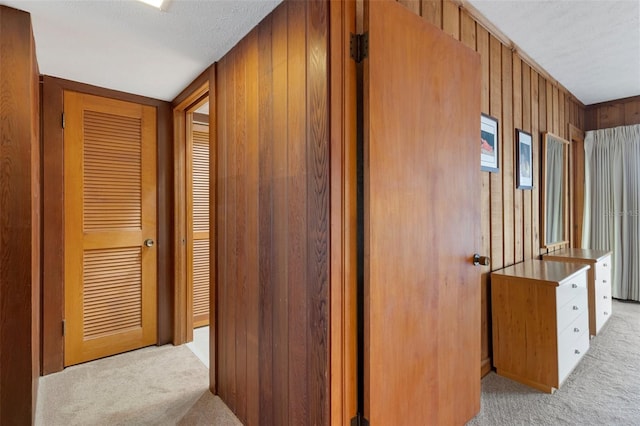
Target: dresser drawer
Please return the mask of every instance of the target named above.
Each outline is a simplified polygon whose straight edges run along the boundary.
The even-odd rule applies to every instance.
[[[611,285],[611,257],[610,255],[601,259],[595,266],[595,276],[596,286],[603,284],[610,287]]]
[[[602,295],[596,299],[595,314],[596,333],[600,331],[601,328],[607,320],[611,317],[612,311],[612,300],[610,295]]]
[[[567,377],[589,349],[589,335],[588,324],[583,327],[583,331],[568,342],[558,342],[558,378],[559,384],[562,384]],[[588,319],[588,315],[583,318]]]
[[[587,289],[587,276],[585,272],[576,275],[566,282],[556,288],[556,304],[558,308],[562,308],[566,304],[577,296],[584,294],[586,299]]]
[[[557,306],[557,330],[559,334],[577,318],[584,313],[588,313],[588,297],[587,288],[579,287],[574,290],[574,297],[562,306]]]

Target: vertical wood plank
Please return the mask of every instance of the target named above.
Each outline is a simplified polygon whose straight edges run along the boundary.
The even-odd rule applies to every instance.
[[[443,0],[443,31],[449,34],[453,37],[458,40],[460,39],[460,9],[457,4],[450,0]]]
[[[546,103],[545,107],[546,115],[546,131],[555,133],[557,120],[554,121],[554,110],[553,91],[553,87],[551,83],[545,79],[545,84],[546,90],[545,95]]]
[[[247,425],[258,425],[260,418],[259,408],[260,390],[259,376],[260,300],[259,275],[260,271],[259,256],[259,218],[259,146],[259,96],[258,35],[257,30],[253,30],[247,37],[247,63],[245,71],[246,87],[246,142],[247,198],[247,227],[246,250],[247,257],[246,296],[247,303],[246,313],[247,317],[246,324],[247,335],[246,342],[246,413]]]
[[[289,202],[287,186],[288,174],[287,164],[288,134],[288,118],[287,114],[288,86],[287,48],[288,44],[288,8],[290,3],[284,3],[274,12],[273,23],[273,68],[274,78],[272,94],[273,98],[274,146],[273,150],[274,172],[273,204],[274,208],[272,220],[274,242],[271,248],[274,252],[273,303],[274,322],[273,327],[273,360],[274,424],[289,424],[289,333],[288,254],[287,245],[288,221],[287,206]]]
[[[421,6],[422,16],[429,22],[438,28],[442,28],[443,16],[443,0],[421,0]]]
[[[259,138],[258,143],[259,155],[259,194],[258,198],[259,228],[258,244],[259,256],[259,355],[259,418],[266,424],[274,424],[274,347],[273,343],[274,309],[274,272],[273,246],[274,240],[272,222],[274,207],[273,167],[274,131],[273,111],[274,107],[272,53],[272,13],[266,17],[258,28],[259,106]]]
[[[491,219],[491,270],[501,269],[504,265],[504,255],[503,250],[504,246],[503,235],[503,202],[502,179],[504,172],[502,165],[504,161],[504,141],[500,139],[498,152],[500,168],[499,172],[490,174]],[[489,51],[490,59],[489,63],[490,79],[489,93],[490,109],[490,114],[494,117],[498,119],[500,129],[503,129],[504,125],[502,117],[502,46],[499,40],[489,34]]]
[[[306,160],[307,156],[305,108],[300,107],[305,104],[306,94],[306,26],[305,15],[307,2],[290,2],[288,6],[287,87],[287,120],[288,126],[287,169],[287,264],[288,300],[292,302],[288,306],[289,347],[288,351],[289,379],[289,420],[291,424],[301,424],[309,419],[309,401],[307,392],[308,368],[306,355],[307,349],[307,309],[308,305],[307,284],[306,264],[307,256],[306,246],[307,210],[307,191],[305,179],[307,168]]]
[[[531,71],[530,66],[523,62],[522,67],[522,122],[523,130],[532,133],[531,118],[532,103],[531,94]],[[524,260],[532,259],[532,242],[533,238],[532,215],[532,190],[524,191],[523,198],[524,236],[523,246],[524,254]],[[533,184],[536,185],[536,180],[537,176],[533,173]],[[533,163],[537,162],[536,156],[533,156]]]
[[[524,221],[523,210],[524,196],[529,195],[529,191],[517,190],[514,185],[514,241],[515,247],[514,256],[515,254],[514,262],[517,263],[524,260]],[[518,55],[513,54],[513,59],[513,116],[513,128],[522,129],[523,125],[522,120],[522,62]],[[518,150],[514,148],[514,172],[517,173],[517,165],[519,158],[517,155]],[[514,140],[514,147],[517,146],[518,141]]]
[[[307,239],[307,274],[310,284],[308,290],[308,343],[307,348],[309,415],[307,421],[312,424],[326,425],[330,423],[329,411],[330,393],[326,372],[330,371],[329,358],[329,324],[327,320],[330,314],[329,307],[329,178],[330,168],[328,91],[329,83],[327,76],[329,35],[328,30],[328,3],[322,0],[312,0],[307,7],[307,86],[306,99],[307,103],[306,136],[308,142],[306,167],[308,171],[307,176],[307,212],[308,220],[306,233]]]
[[[397,0],[399,3],[406,7],[413,12],[418,15],[420,15],[421,9],[421,1],[419,0]]]
[[[234,170],[233,175],[238,177],[235,180],[235,198],[233,204],[235,208],[235,233],[233,250],[234,278],[233,286],[235,291],[235,346],[236,398],[235,411],[239,418],[246,419],[247,415],[246,411],[247,397],[246,393],[247,383],[247,274],[247,247],[249,243],[247,239],[247,198],[248,180],[240,178],[247,173],[246,155],[247,143],[247,129],[246,114],[247,110],[246,87],[247,42],[245,37],[237,46],[236,57],[233,77],[235,85],[234,97],[235,103],[234,119],[235,137],[232,144],[235,155]]]
[[[535,259],[539,254],[540,237],[539,234],[539,195],[540,175],[539,171],[541,170],[540,165],[541,158],[540,153],[540,126],[539,122],[540,118],[540,92],[539,88],[540,80],[538,73],[531,69],[531,101],[532,99],[531,112],[532,140],[532,148],[534,187],[532,191],[532,209],[531,207],[532,217],[531,221],[532,227],[532,255]]]
[[[624,124],[627,125],[640,124],[640,100],[636,101],[632,101],[625,103],[624,108]]]
[[[485,268],[481,276],[481,331],[481,375],[487,374],[491,369],[491,362],[490,355],[491,351],[490,320],[491,315],[488,272],[491,268],[491,266]],[[482,27],[476,24],[477,34],[477,50],[481,58],[481,110],[486,113],[490,113],[489,87],[490,83],[489,58],[489,33]],[[490,183],[490,173],[484,171],[481,175],[481,252],[491,254],[491,206]]]
[[[514,172],[515,168],[514,157],[513,102],[513,55],[511,50],[502,44],[502,138],[503,196],[503,232],[504,266],[509,266],[514,264],[515,235],[514,222]]]
[[[563,136],[562,131],[560,127],[560,111],[561,105],[559,97],[559,91],[557,86],[552,85],[552,97],[553,113],[552,118],[553,116],[553,132],[558,135],[562,137]]]

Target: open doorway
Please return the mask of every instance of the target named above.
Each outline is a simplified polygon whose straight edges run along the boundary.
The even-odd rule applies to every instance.
[[[210,161],[209,144],[209,100],[205,99],[186,112],[186,193],[186,208],[187,230],[186,240],[187,274],[187,288],[188,296],[187,313],[191,318],[192,340],[187,345],[205,365],[209,367],[209,330],[210,320],[209,307],[210,293],[209,289],[210,277],[210,229],[211,223],[209,213],[209,165]]]
[[[208,366],[209,351],[210,293],[211,273],[212,269],[210,265],[211,253],[210,235],[211,235],[210,221],[209,171],[212,160],[209,154],[210,139],[209,88],[207,82],[192,90],[194,91],[174,108],[174,155],[175,159],[174,178],[174,209],[175,239],[174,243],[176,263],[175,274],[175,304],[174,345],[189,343],[189,348]]]

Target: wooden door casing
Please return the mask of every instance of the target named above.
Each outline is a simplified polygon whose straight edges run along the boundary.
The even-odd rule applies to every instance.
[[[64,91],[65,126],[64,130],[65,246],[65,362],[66,366],[154,344],[157,340],[157,250],[155,245],[148,247],[143,244],[146,239],[156,241],[156,108],[96,96]]]
[[[210,250],[209,189],[209,167],[210,161],[209,138],[209,126],[192,122],[190,119],[188,123],[187,154],[187,204],[187,282],[190,299],[188,314],[193,317],[193,328],[209,325]]]
[[[365,246],[364,288],[364,414],[371,424],[463,424],[480,410],[480,361],[480,268],[473,268],[471,257],[480,244],[480,176],[478,146],[480,107],[480,62],[477,54],[397,3],[390,1],[365,2],[365,28],[369,35],[369,51],[364,63],[364,242]]]

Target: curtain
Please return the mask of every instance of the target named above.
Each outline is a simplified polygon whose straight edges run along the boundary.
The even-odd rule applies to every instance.
[[[547,162],[546,169],[546,177],[547,181],[545,186],[546,194],[546,240],[547,244],[563,241],[563,214],[564,208],[563,204],[564,166],[564,143],[551,138],[547,138],[546,157]]]
[[[611,250],[613,271],[612,296],[619,299],[640,301],[640,216],[639,211],[640,185],[640,124],[587,132],[585,139],[585,201],[583,235],[583,248]]]

